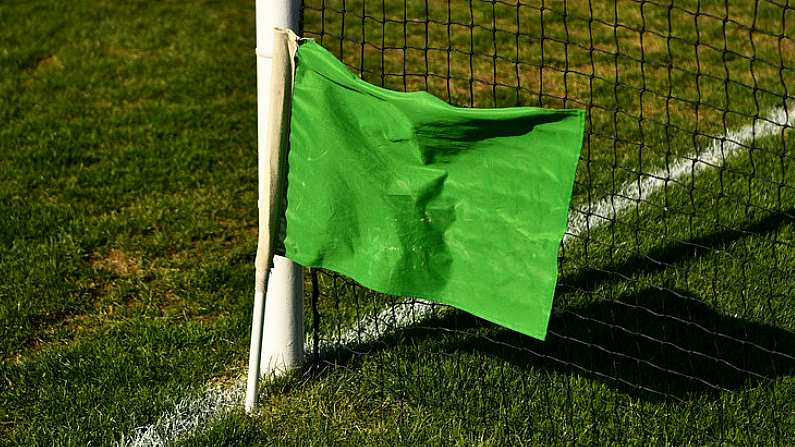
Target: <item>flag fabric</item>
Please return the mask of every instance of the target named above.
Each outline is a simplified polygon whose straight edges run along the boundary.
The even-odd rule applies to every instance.
[[[305,266],[325,268],[348,276],[367,287],[387,294],[422,298],[453,306],[498,324],[539,339],[545,338],[557,277],[557,257],[565,228],[576,168],[583,139],[585,114],[580,110],[560,110],[524,107],[497,109],[456,108],[425,92],[406,93],[387,90],[359,80],[335,57],[313,41],[306,41],[297,50],[292,108],[284,249],[287,257]]]

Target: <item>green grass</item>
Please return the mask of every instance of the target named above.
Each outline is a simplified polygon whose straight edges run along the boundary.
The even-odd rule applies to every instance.
[[[121,2],[79,0],[55,4],[15,1],[0,4],[0,397],[0,445],[110,445],[214,381],[242,374],[248,343],[256,228],[256,110],[253,1]],[[323,363],[303,376],[265,385],[261,414],[252,419],[234,411],[179,442],[183,445],[313,444],[317,445],[786,444],[795,437],[795,310],[791,307],[795,259],[793,130],[762,139],[724,166],[671,185],[616,221],[573,240],[562,254],[554,314],[547,342],[534,341],[452,310],[439,310],[432,319],[356,350],[326,353]],[[589,110],[589,130],[575,189],[575,204],[607,196],[626,183],[707,146],[713,136],[746,124],[773,107],[789,106],[795,11],[760,1],[758,7],[677,1],[674,8],[622,0],[616,7],[602,2],[525,2],[519,9],[504,2],[458,2],[448,11],[446,2],[379,2],[306,0],[305,33],[320,40],[368,80],[394,89],[427,90],[457,105],[579,107]],[[395,299],[354,287],[341,279],[320,273],[320,336],[330,339]]]
[[[189,8],[179,3],[81,1],[54,4],[15,2],[0,4],[0,167],[0,360],[0,444],[66,444],[111,443],[140,425],[151,423],[185,394],[201,389],[209,378],[236,373],[245,353],[256,225],[256,158],[255,73],[250,41],[254,31],[251,5],[224,6],[211,2],[196,3]]]

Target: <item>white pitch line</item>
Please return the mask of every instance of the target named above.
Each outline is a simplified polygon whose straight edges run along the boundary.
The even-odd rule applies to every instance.
[[[365,344],[378,340],[399,330],[418,323],[426,319],[437,305],[425,300],[413,298],[390,305],[377,313],[368,315],[358,321],[355,327],[348,328],[338,336],[336,340],[322,340],[318,349],[322,352],[327,352],[333,349]],[[310,350],[309,343],[304,348]]]
[[[203,393],[198,396],[187,397],[180,400],[172,411],[163,415],[153,424],[137,428],[124,440],[119,444],[130,447],[158,447],[166,445],[192,432],[197,428],[227,411],[240,406],[245,394],[245,381],[238,379],[231,385],[212,384],[207,387]]]
[[[576,208],[570,214],[567,232],[564,236],[564,242],[602,224],[615,220],[617,216],[632,207],[636,206],[644,199],[665,186],[668,182],[681,180],[683,177],[693,175],[709,167],[722,166],[727,159],[734,156],[754,140],[768,137],[780,132],[785,127],[792,127],[795,120],[795,107],[788,111],[783,108],[775,108],[768,113],[765,119],[755,120],[753,124],[747,125],[714,139],[707,149],[700,154],[679,160],[667,169],[640,177],[638,181],[630,182],[619,191],[594,203]]]
[[[570,214],[567,231],[564,237],[564,243],[581,234],[616,219],[618,215],[631,208],[672,181],[680,181],[683,177],[695,174],[709,167],[722,166],[725,161],[740,152],[749,142],[774,135],[786,127],[793,127],[795,120],[795,109],[775,108],[765,118],[714,139],[707,149],[697,155],[679,160],[665,170],[642,176],[639,180],[626,185],[619,191],[594,203],[573,208],[574,215]],[[225,412],[240,406],[244,395],[244,379],[239,379],[230,386],[210,385],[201,396],[181,400],[171,412],[163,415],[152,425],[137,428],[121,445],[132,447],[160,447],[188,434],[200,426],[218,417]],[[350,328],[343,332],[336,341],[325,341],[319,346],[322,351],[371,342],[427,319],[431,314],[434,305],[424,300],[412,299],[392,305],[359,321],[356,327]]]

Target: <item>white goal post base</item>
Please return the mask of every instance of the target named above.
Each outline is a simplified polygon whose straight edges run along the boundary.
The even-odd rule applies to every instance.
[[[302,367],[304,360],[304,319],[303,300],[304,296],[303,277],[303,267],[281,256],[275,255],[274,260],[274,266],[271,271],[265,303],[265,314],[262,339],[262,354],[260,364],[260,377],[268,375],[280,375]]]

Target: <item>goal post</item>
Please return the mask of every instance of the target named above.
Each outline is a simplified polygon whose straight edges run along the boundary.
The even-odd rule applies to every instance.
[[[304,356],[303,339],[303,268],[282,256],[274,255],[271,264],[272,240],[268,241],[271,197],[273,184],[272,153],[276,148],[271,143],[271,133],[280,131],[270,128],[275,121],[271,115],[271,100],[275,90],[273,73],[285,67],[274,67],[274,28],[281,28],[299,31],[300,21],[301,0],[256,0],[257,105],[258,127],[258,185],[259,237],[257,253],[257,264],[245,409],[249,413],[257,408],[257,380],[266,375],[279,375],[298,368],[302,365]]]

